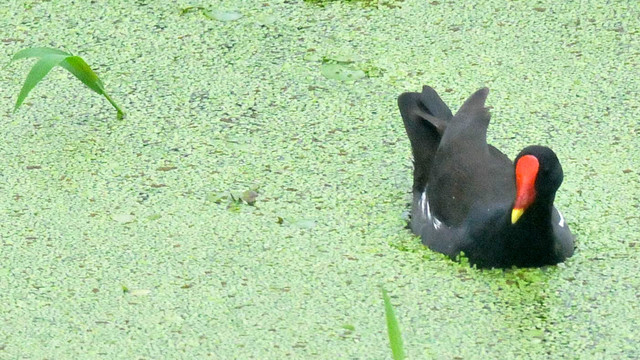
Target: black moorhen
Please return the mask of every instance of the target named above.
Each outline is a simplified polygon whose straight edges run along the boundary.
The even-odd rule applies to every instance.
[[[530,146],[523,149],[512,163],[507,156],[486,142],[486,134],[491,114],[484,105],[490,89],[484,88],[472,94],[454,116],[433,88],[424,85],[422,93],[404,93],[398,97],[398,104],[412,148],[414,160],[412,216],[410,226],[414,233],[421,236],[423,243],[430,248],[454,258],[463,251],[470,263],[482,268],[534,267],[556,264],[571,256],[574,250],[574,238],[561,214],[553,205],[556,192],[563,180],[562,168],[554,152],[546,146]]]

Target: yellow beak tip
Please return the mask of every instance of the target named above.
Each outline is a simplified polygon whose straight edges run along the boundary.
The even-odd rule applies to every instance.
[[[514,224],[517,222],[524,212],[524,209],[518,209],[514,208],[512,211],[511,218],[511,223]]]

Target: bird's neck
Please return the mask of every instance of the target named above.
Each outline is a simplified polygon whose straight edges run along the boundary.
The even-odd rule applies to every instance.
[[[522,217],[523,226],[527,227],[530,226],[534,229],[542,230],[540,229],[551,229],[552,215],[555,193],[545,197],[540,197],[534,201],[531,205],[525,212]]]

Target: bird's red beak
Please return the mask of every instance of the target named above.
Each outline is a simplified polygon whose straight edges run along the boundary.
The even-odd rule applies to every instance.
[[[516,197],[511,216],[511,220],[512,224],[515,224],[525,211],[533,202],[536,196],[535,187],[535,182],[539,168],[539,161],[534,155],[524,155],[518,159],[515,169],[516,187]]]

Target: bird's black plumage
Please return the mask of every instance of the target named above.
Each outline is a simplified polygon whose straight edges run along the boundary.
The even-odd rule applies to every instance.
[[[399,96],[398,104],[411,145],[414,158],[413,196],[411,230],[422,237],[423,243],[432,249],[455,258],[462,251],[472,264],[482,267],[530,267],[556,264],[571,256],[574,249],[574,238],[561,214],[553,206],[555,194],[563,179],[562,168],[554,152],[546,146],[527,146],[515,159],[516,164],[524,157],[521,168],[531,167],[527,172],[534,175],[527,190],[529,198],[520,218],[512,214],[516,201],[516,179],[514,162],[496,148],[486,143],[486,136],[490,115],[485,103],[489,90],[484,87],[470,96],[454,116],[433,88],[425,86],[422,93],[405,93]],[[525,166],[527,162],[534,164]]]

